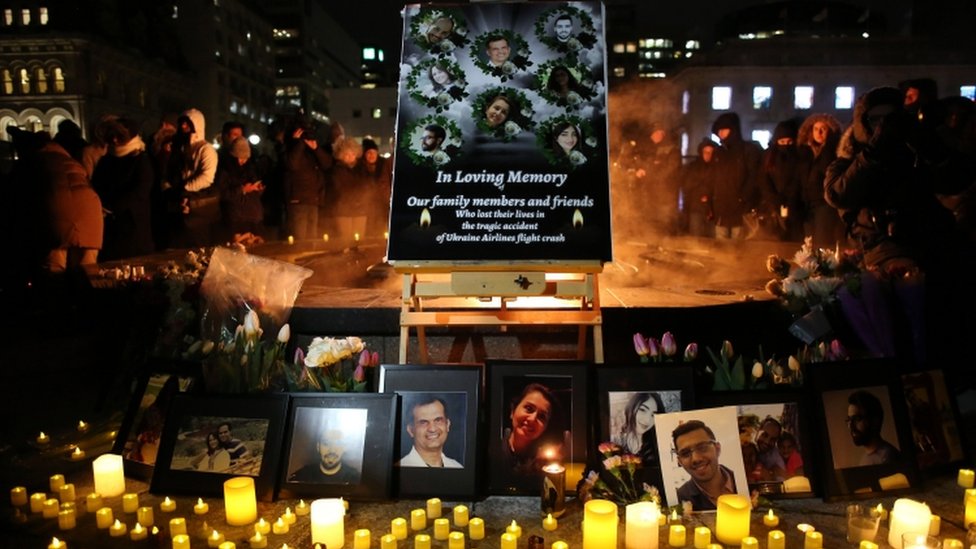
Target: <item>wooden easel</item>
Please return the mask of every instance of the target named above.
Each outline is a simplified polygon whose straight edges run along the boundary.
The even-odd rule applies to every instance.
[[[586,329],[593,328],[594,362],[603,363],[602,318],[599,300],[598,274],[603,271],[600,261],[549,261],[529,262],[507,265],[489,265],[482,261],[462,262],[426,262],[396,262],[393,267],[403,278],[399,356],[400,363],[407,363],[410,327],[416,328],[421,362],[430,363],[424,329],[429,326],[500,326],[503,331],[509,326],[526,325],[578,325],[577,359],[586,359]],[[508,306],[518,298],[548,298],[537,307],[533,304],[525,308],[515,308]],[[556,306],[556,299],[577,303],[577,307]],[[435,299],[440,300],[435,307],[428,307],[426,303]]]

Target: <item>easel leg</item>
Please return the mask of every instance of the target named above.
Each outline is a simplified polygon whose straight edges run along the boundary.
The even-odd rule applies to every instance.
[[[399,364],[406,364],[407,360],[409,337],[409,327],[401,325],[400,333],[399,350]]]
[[[602,337],[602,325],[594,325],[593,328],[594,354],[594,362],[598,364],[604,364],[604,353]]]
[[[418,345],[420,356],[420,364],[430,364],[429,355],[425,333],[425,327],[421,326],[417,326],[418,341]]]

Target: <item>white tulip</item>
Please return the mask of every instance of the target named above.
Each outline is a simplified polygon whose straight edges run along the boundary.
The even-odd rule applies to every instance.
[[[289,341],[290,337],[290,325],[287,323],[280,328],[277,338],[278,342],[285,344]]]

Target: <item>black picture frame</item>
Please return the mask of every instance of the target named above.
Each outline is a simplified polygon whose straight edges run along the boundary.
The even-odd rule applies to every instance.
[[[113,444],[112,453],[122,455],[124,471],[127,476],[148,482],[152,475],[162,437],[165,421],[174,396],[178,393],[193,393],[202,385],[202,372],[198,364],[174,364],[153,365],[140,375],[136,381],[130,402]]]
[[[396,414],[398,402],[396,394],[360,393],[292,394],[288,417],[289,428],[280,471],[277,498],[318,497],[342,497],[350,500],[371,501],[388,499],[391,491],[392,463]],[[324,457],[320,451],[329,452],[329,442],[343,450]],[[336,466],[325,466],[333,472],[327,474],[322,471],[323,462],[332,459]],[[320,435],[327,437],[325,446],[319,443]]]
[[[589,442],[589,383],[590,363],[582,361],[540,360],[513,360],[487,359],[486,363],[487,391],[489,400],[487,446],[488,450],[487,491],[492,494],[525,495],[540,495],[542,478],[541,468],[548,462],[561,461],[569,471],[582,470],[587,461]],[[513,412],[521,393],[535,383],[548,388],[556,403],[550,408],[551,416],[546,422],[542,433],[527,433],[533,438],[522,451],[521,456],[511,444],[509,438],[512,434]]]
[[[817,365],[809,369],[810,386],[818,412],[819,433],[824,449],[820,472],[825,501],[835,501],[843,499],[863,499],[910,493],[920,490],[922,482],[915,457],[910,425],[900,375],[901,368],[897,361],[888,359],[871,359]],[[866,453],[864,439],[871,436],[872,414],[863,409],[879,405],[883,413],[880,435],[887,444],[880,451]],[[865,404],[852,408],[848,401],[852,397]],[[855,418],[856,427],[848,427],[848,418]]]
[[[756,492],[769,499],[787,499],[816,497],[819,493],[818,476],[820,468],[814,448],[817,427],[811,419],[813,408],[808,395],[801,387],[791,388],[785,387],[751,391],[716,391],[700,398],[700,404],[710,407],[725,406],[736,406],[739,420],[739,434],[743,460],[751,492]],[[779,465],[769,465],[769,460],[763,460],[760,455],[767,451],[776,453],[783,466],[784,470],[782,474],[772,471]],[[784,449],[791,446],[796,455],[784,458],[780,446]],[[749,454],[744,437],[748,437],[755,454]],[[771,449],[762,448],[770,442],[774,445]],[[772,435],[777,427],[780,433],[777,437]],[[797,473],[797,459],[802,470]]]
[[[152,478],[150,491],[155,494],[185,494],[215,497],[223,497],[223,482],[235,476],[250,476],[254,478],[257,499],[272,502],[288,407],[288,394],[242,395],[201,395],[179,394],[174,397],[165,425],[158,459]],[[228,454],[226,458],[220,451],[212,453],[206,452],[207,444],[216,435]],[[220,431],[226,431],[226,442],[221,439]]]
[[[394,479],[398,497],[417,497],[434,496],[458,499],[470,499],[476,497],[479,491],[478,480],[482,469],[479,421],[484,371],[480,365],[380,365],[379,391],[383,393],[397,393],[400,399],[396,424],[397,442],[394,457]],[[409,423],[415,435],[419,428],[414,421],[413,410],[416,404],[431,412],[443,410],[450,423],[442,449],[445,467],[427,467],[411,459],[412,466],[399,463],[407,456],[417,456],[414,447],[414,439],[407,427]]]
[[[967,446],[961,427],[961,418],[956,401],[947,385],[944,372],[939,368],[925,371],[902,374],[901,379],[919,468],[924,477],[941,475],[952,472],[969,459],[966,450]]]
[[[657,446],[654,426],[641,433],[633,433],[638,429],[637,410],[645,410],[651,414],[688,410],[694,406],[694,373],[691,364],[630,366],[599,365],[594,367],[594,372],[599,412],[599,423],[595,426],[594,439],[591,455],[597,456],[596,445],[608,441],[618,444],[624,451],[640,456],[644,465],[637,473],[638,481],[661,489],[662,485],[660,452]]]

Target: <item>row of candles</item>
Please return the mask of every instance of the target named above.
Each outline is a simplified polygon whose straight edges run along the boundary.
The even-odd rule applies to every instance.
[[[288,244],[293,245],[295,242],[295,237],[290,234],[287,238]],[[361,239],[361,236],[358,232],[353,234],[353,240],[358,243]],[[322,238],[324,242],[330,242],[330,237],[328,233],[323,233]],[[384,232],[384,239],[388,239],[389,235],[389,232]]]

